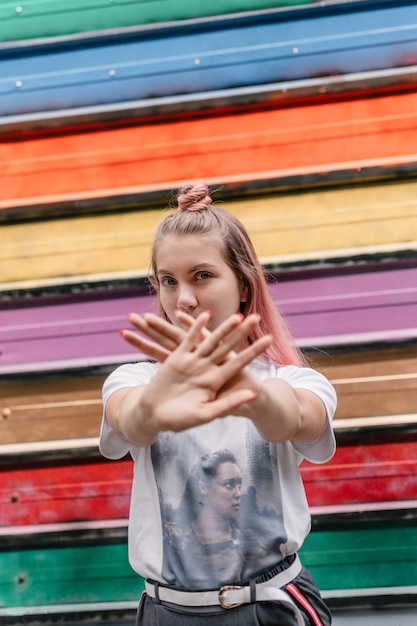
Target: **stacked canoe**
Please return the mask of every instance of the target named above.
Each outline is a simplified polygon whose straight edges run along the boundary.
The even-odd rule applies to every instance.
[[[127,564],[126,534],[132,466],[130,458],[110,463],[98,455],[102,382],[115,365],[141,358],[118,334],[129,312],[154,310],[155,302],[146,278],[153,230],[182,182],[204,179],[246,225],[270,279],[270,289],[302,350],[333,382],[340,398],[335,422],[339,450],[330,462],[320,467],[304,462],[301,467],[312,512],[312,531],[301,553],[332,607],[414,604],[417,597],[417,383],[417,6],[415,2],[214,0],[210,4],[184,1],[28,0],[2,3],[0,15],[0,615],[11,623],[73,615],[74,623],[93,622],[101,613],[110,624],[131,619],[144,583]]]

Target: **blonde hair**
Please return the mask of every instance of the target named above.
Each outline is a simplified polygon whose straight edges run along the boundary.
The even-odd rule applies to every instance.
[[[273,301],[264,272],[245,227],[233,214],[213,204],[207,187],[203,182],[184,186],[179,192],[177,199],[178,206],[177,210],[167,215],[158,226],[155,232],[151,261],[151,283],[159,294],[159,286],[157,276],[157,246],[168,234],[182,235],[200,235],[215,232],[221,236],[223,257],[237,277],[247,289],[247,301],[242,303],[241,313],[245,316],[257,312],[261,317],[259,326],[246,342],[251,343],[266,334],[271,334],[275,340],[266,351],[266,356],[279,365],[305,365],[305,359],[297,347],[282,316]],[[159,301],[159,315],[165,319],[168,318]]]

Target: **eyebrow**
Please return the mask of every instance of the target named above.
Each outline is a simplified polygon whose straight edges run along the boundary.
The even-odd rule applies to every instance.
[[[216,265],[207,263],[202,263],[194,266],[186,273],[191,274],[196,271],[203,269],[212,269],[216,268]],[[171,275],[173,272],[169,270],[166,270],[162,268],[161,268],[157,270],[157,274],[167,274]]]

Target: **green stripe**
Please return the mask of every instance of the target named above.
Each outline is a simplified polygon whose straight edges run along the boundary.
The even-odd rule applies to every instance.
[[[88,31],[123,27],[193,18],[252,10],[312,4],[313,0],[213,0],[209,2],[202,2],[198,0],[151,0],[146,2],[135,0],[29,0],[24,2],[2,2],[0,6],[0,41],[8,41],[76,34]]]
[[[417,535],[415,521],[409,522],[399,522],[386,528],[377,525],[371,528],[366,528],[314,531],[308,536],[300,553],[303,564],[310,570],[321,590],[366,588],[417,585]]]
[[[106,602],[118,602],[138,599],[143,588],[143,581],[131,568],[128,562],[126,542],[117,544],[61,548],[4,552],[0,556],[0,607],[90,603],[101,601]]]
[[[19,607],[23,606],[134,601],[138,599],[143,588],[143,581],[128,565],[126,539],[119,539],[114,543],[67,547],[5,551],[0,554],[0,607]],[[303,564],[310,570],[321,590],[417,586],[417,536],[415,524],[407,521],[397,521],[386,527],[377,524],[372,527],[357,527],[352,529],[313,531],[307,539],[300,553]]]

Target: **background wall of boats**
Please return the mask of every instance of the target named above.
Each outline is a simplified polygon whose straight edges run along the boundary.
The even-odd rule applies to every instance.
[[[313,530],[301,553],[334,610],[351,605],[383,607],[416,603],[417,593],[417,383],[417,2],[398,1],[307,1],[213,0],[209,3],[183,0],[31,0],[0,5],[0,615],[19,620],[22,614],[46,621],[55,614],[97,615],[97,611],[131,619],[143,584],[128,565],[126,543],[131,461],[107,462],[97,452],[103,378],[119,363],[139,358],[118,335],[129,311],[153,310],[154,302],[146,280],[152,231],[172,199],[172,194],[184,181],[205,179],[247,226],[271,281],[271,290],[301,347],[336,386],[340,400],[335,422],[339,451],[325,466],[301,465],[313,516]]]

